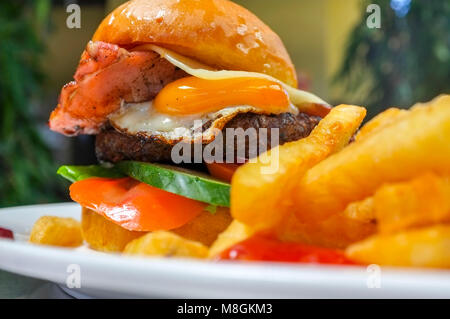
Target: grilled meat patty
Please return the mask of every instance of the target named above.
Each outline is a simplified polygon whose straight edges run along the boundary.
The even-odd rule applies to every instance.
[[[296,115],[289,113],[284,113],[277,115],[269,115],[250,113],[239,114],[229,121],[222,131],[223,133],[224,148],[223,152],[225,160],[226,152],[233,151],[236,159],[238,145],[236,136],[232,145],[226,145],[227,135],[227,128],[241,128],[245,131],[249,128],[255,128],[258,139],[260,128],[267,128],[267,150],[277,145],[307,137],[320,120],[320,118],[302,113]],[[124,160],[134,160],[148,162],[171,162],[171,153],[173,145],[161,141],[156,138],[152,139],[139,137],[125,134],[117,131],[111,127],[107,127],[98,134],[96,138],[96,153],[99,161],[115,163]],[[249,137],[245,138],[245,158],[252,158],[256,154],[250,154],[249,149]],[[279,139],[275,139],[275,143],[271,142],[271,128],[279,128]]]

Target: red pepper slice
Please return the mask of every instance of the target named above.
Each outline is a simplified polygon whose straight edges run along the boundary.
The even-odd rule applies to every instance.
[[[174,229],[182,226],[197,216],[206,208],[207,204],[183,197],[151,186],[128,177],[122,178],[103,178],[95,177],[86,179],[73,183],[70,188],[70,195],[73,200],[85,207],[93,210],[119,225],[131,231],[143,231],[166,230]]]

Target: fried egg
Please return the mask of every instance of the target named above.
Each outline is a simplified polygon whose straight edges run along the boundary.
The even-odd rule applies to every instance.
[[[255,113],[262,113],[261,110],[251,106],[236,106],[224,108],[216,112],[183,116],[177,116],[164,114],[157,111],[154,107],[152,101],[141,103],[124,104],[120,111],[115,113],[110,116],[110,122],[115,129],[129,135],[133,135],[148,139],[153,138],[157,138],[171,145],[181,141],[188,142],[198,142],[209,143],[213,141],[217,133],[223,129],[228,122],[238,114],[250,112]],[[291,111],[296,112],[295,108]]]
[[[209,143],[213,141],[217,133],[221,131],[231,119],[240,113],[277,114],[285,112],[296,114],[300,111],[313,113],[312,108],[328,104],[311,93],[295,89],[269,75],[252,72],[223,70],[217,71],[196,61],[155,45],[145,45],[134,48],[135,51],[151,50],[156,52],[168,61],[183,70],[191,76],[172,82],[161,90],[154,100],[141,103],[122,103],[121,109],[110,115],[109,120],[112,126],[117,130],[127,134],[147,138],[156,138],[170,144],[174,144],[180,141]]]

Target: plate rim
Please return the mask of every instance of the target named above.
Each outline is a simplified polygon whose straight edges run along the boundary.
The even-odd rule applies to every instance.
[[[11,272],[64,284],[68,274],[66,270],[61,268],[70,260],[74,264],[80,264],[82,273],[85,268],[90,274],[82,276],[82,287],[93,289],[106,289],[107,291],[122,292],[142,297],[154,296],[179,297],[233,297],[233,285],[238,285],[240,290],[235,296],[240,297],[272,298],[281,297],[320,297],[323,290],[327,290],[324,297],[350,297],[362,298],[405,297],[445,298],[450,296],[450,271],[435,269],[418,269],[382,267],[382,289],[368,289],[366,285],[368,275],[365,266],[296,265],[290,264],[250,262],[250,263],[224,261],[216,263],[186,259],[171,259],[155,257],[146,257],[124,256],[91,251],[81,252],[66,248],[33,245],[28,243],[0,239],[0,268]],[[19,206],[0,209],[0,217],[6,211],[12,211],[51,207],[63,207],[73,209],[80,206],[75,203],[56,203],[52,204]],[[168,289],[160,289],[167,283],[189,286],[190,291],[178,292],[172,288]],[[112,283],[107,280],[108,276],[121,276],[128,279],[120,278]],[[273,293],[257,291],[264,288],[273,289]],[[46,264],[54,264],[49,271],[43,270]],[[138,281],[139,275],[144,276],[141,285]],[[127,279],[135,281],[130,285],[126,284]],[[414,291],[419,287],[424,291],[418,292]],[[147,286],[152,282],[155,287]],[[137,290],[130,290],[131,285]]]

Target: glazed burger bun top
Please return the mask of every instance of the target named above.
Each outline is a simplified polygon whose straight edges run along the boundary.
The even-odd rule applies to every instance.
[[[239,70],[263,73],[270,75],[294,87],[297,86],[296,72],[289,56],[280,38],[265,24],[253,14],[244,8],[228,0],[135,0],[125,3],[117,8],[104,19],[93,36],[93,41],[102,41],[119,45],[127,48],[143,44],[155,44],[196,60],[210,66],[218,69]]]

